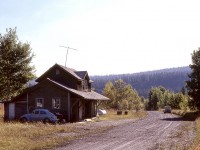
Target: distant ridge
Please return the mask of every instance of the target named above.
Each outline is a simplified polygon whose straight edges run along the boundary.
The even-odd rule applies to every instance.
[[[151,71],[142,72],[138,73],[120,74],[110,75],[94,76],[90,76],[90,78],[94,81],[93,86],[97,92],[102,93],[103,88],[104,88],[106,83],[109,81],[113,82],[119,79],[123,79],[126,83],[131,84],[133,88],[137,90],[140,96],[145,96],[143,97],[147,98],[149,91],[151,87],[160,86],[166,87],[165,88],[175,92],[179,92],[184,85],[185,87],[185,81],[189,80],[188,79],[188,75],[191,71],[191,69],[187,66],[183,67],[181,67],[164,69]]]

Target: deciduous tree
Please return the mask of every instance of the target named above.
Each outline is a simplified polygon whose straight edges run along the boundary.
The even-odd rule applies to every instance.
[[[104,95],[110,98],[111,100],[110,102],[106,102],[107,107],[118,109],[135,109],[137,110],[141,108],[142,106],[141,99],[138,94],[132,87],[132,86],[124,82],[124,81],[120,79],[116,81],[115,81],[113,85],[112,82],[110,82],[106,83],[105,87],[103,91],[103,95]]]

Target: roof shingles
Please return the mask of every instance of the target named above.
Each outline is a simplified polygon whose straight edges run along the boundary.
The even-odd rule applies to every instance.
[[[85,99],[90,100],[108,100],[110,99],[94,91],[89,92],[89,91],[87,92],[83,91],[79,91],[65,86],[59,83],[48,78],[47,79],[47,80],[56,85],[62,88],[75,94]]]
[[[80,80],[82,80],[82,78],[74,72],[76,72],[76,70],[70,68],[60,65],[59,66],[65,70],[76,78]]]

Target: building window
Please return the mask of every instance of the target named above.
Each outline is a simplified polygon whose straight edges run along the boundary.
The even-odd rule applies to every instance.
[[[57,69],[56,71],[56,75],[59,75],[60,74],[60,70]]]
[[[55,109],[60,109],[60,98],[53,98],[52,101],[52,108]]]
[[[36,108],[41,107],[43,107],[44,99],[42,98],[36,98]]]

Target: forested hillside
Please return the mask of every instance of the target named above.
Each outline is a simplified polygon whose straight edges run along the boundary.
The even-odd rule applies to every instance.
[[[127,83],[132,85],[133,88],[137,90],[140,96],[144,96],[146,99],[148,95],[148,93],[151,87],[162,86],[167,89],[174,91],[172,92],[177,92],[181,91],[181,88],[185,85],[185,81],[188,80],[188,73],[190,72],[190,68],[188,67],[181,67],[177,68],[173,68],[160,70],[144,72],[139,73],[127,74],[110,75],[98,76],[90,76],[91,80],[94,80],[93,87],[97,92],[101,93],[106,83],[109,81],[113,82],[119,79],[121,79]]]

